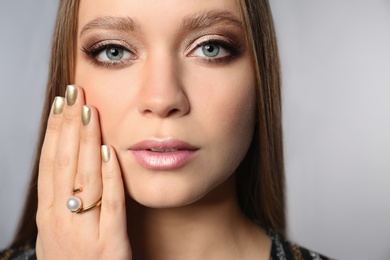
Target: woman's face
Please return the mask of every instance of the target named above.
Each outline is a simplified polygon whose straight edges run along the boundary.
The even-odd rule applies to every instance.
[[[112,145],[118,154],[127,190],[134,199],[144,205],[157,208],[187,205],[200,199],[227,180],[234,172],[246,154],[252,139],[255,121],[255,83],[249,48],[245,41],[245,34],[239,4],[236,0],[198,0],[192,1],[162,0],[81,0],[79,12],[77,43],[76,76],[75,83],[85,89],[86,103],[96,107],[99,113],[104,144]]]

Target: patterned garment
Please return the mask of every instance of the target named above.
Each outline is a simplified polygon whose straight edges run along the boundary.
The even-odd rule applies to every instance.
[[[303,248],[296,245],[290,242],[285,240],[281,237],[279,235],[269,234],[272,240],[272,246],[270,260],[330,260],[330,258],[325,257],[319,254]],[[11,248],[0,252],[0,260],[36,260],[35,249],[31,246],[23,246],[25,247]]]
[[[272,243],[271,254],[270,260],[330,260],[330,258],[324,256],[314,252],[301,247],[295,244],[284,239],[280,236],[276,234],[269,234],[270,238],[272,239]]]
[[[0,260],[37,260],[36,256],[35,249],[34,247],[30,245],[25,245],[27,246],[18,247],[7,249],[3,251],[0,251]]]

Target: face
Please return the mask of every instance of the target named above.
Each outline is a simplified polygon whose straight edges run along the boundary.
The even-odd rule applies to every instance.
[[[253,134],[255,118],[255,79],[249,49],[245,41],[245,33],[238,0],[200,0],[192,1],[170,0],[149,0],[145,1],[131,0],[81,0],[79,11],[75,83],[85,89],[86,103],[96,107],[99,113],[104,144],[112,145],[117,153],[128,193],[137,201],[146,206],[158,208],[183,206],[199,200],[209,194],[218,186],[222,187],[226,180],[233,174],[248,150]]]

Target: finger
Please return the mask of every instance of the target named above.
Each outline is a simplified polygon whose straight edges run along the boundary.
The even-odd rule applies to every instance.
[[[82,199],[84,207],[92,205],[101,198],[102,194],[101,163],[101,155],[100,151],[101,143],[101,135],[97,110],[95,108],[83,105],[81,113],[82,123],[80,127],[80,146],[78,162],[78,168],[75,183],[75,187],[82,187],[82,192],[76,195]],[[94,215],[96,217],[92,219],[90,217],[86,218],[85,217],[79,218],[83,222],[83,227],[91,226],[96,228],[98,224],[100,214],[99,210],[94,209],[82,214]]]
[[[59,138],[54,165],[54,187],[55,203],[59,210],[66,209],[65,205],[66,201],[72,194],[77,169],[79,149],[80,130],[81,118],[80,112],[81,108],[84,104],[84,98],[82,89],[75,86],[68,86],[66,92],[65,98],[66,102],[63,112],[63,119],[61,131]]]
[[[53,183],[54,178],[53,174],[54,170],[54,162],[57,146],[62,124],[62,114],[65,102],[64,98],[60,97],[56,97],[53,102],[47,125],[44,142],[42,148],[39,165],[38,188],[38,196],[39,200],[38,207],[46,209],[51,207],[53,203],[54,198]]]
[[[103,191],[100,221],[100,237],[110,238],[116,236],[121,239],[127,238],[127,232],[126,211],[124,190],[123,181],[119,164],[114,150],[112,147],[103,145],[101,148],[102,158],[102,171]]]

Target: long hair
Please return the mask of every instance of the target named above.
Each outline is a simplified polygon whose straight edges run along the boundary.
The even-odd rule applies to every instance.
[[[77,25],[79,4],[79,0],[60,0],[54,30],[51,46],[51,51],[48,78],[44,103],[41,119],[40,130],[35,153],[35,158],[32,170],[32,175],[27,198],[17,232],[11,246],[16,246],[27,243],[35,244],[37,235],[36,216],[38,201],[37,185],[39,169],[39,163],[49,115],[54,97],[64,95],[66,86],[74,81],[75,54],[76,44]]]
[[[285,186],[282,129],[281,88],[280,65],[276,36],[272,15],[268,0],[240,0],[246,31],[247,41],[252,48],[254,68],[256,72],[257,120],[253,139],[247,155],[240,167],[237,176],[237,190],[239,203],[246,216],[266,229],[286,236],[285,195]]]
[[[280,78],[278,53],[274,28],[271,12],[268,0],[241,0],[240,2],[246,30],[247,40],[252,49],[253,63],[256,72],[257,118],[256,127],[251,146],[244,160],[237,171],[237,190],[239,205],[248,218],[268,230],[272,230],[281,234],[285,235],[285,214],[283,157],[282,144]],[[74,83],[74,77],[76,41],[79,0],[60,0],[52,42],[48,81],[40,128],[40,132],[37,144],[28,195],[20,223],[16,234],[11,246],[16,246],[28,243],[35,244],[37,235],[36,216],[38,202],[37,191],[37,184],[41,152],[52,102],[55,97],[64,94],[66,85]]]

